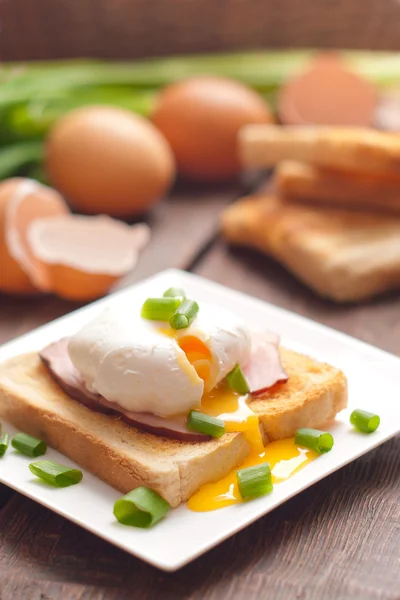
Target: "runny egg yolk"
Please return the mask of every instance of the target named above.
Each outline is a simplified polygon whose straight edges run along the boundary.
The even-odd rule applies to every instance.
[[[266,445],[263,452],[259,454],[252,452],[238,468],[242,469],[266,462],[270,464],[272,475],[272,483],[277,484],[289,478],[304,467],[319,455],[314,451],[294,445],[294,438],[289,438],[272,442]],[[238,488],[236,474],[237,469],[233,469],[222,479],[214,483],[205,484],[188,500],[187,504],[190,509],[197,512],[211,511],[243,502]]]
[[[195,369],[199,377],[205,382],[207,381],[210,376],[212,355],[208,347],[200,340],[194,336],[186,336],[179,339],[178,343],[180,347],[185,353],[188,360]]]
[[[220,418],[224,421],[227,432],[243,432],[250,444],[251,450],[250,454],[238,468],[245,468],[267,462],[270,464],[273,485],[287,479],[303,468],[319,455],[314,451],[295,445],[293,437],[272,442],[264,446],[260,432],[258,418],[251,410],[247,403],[247,396],[239,396],[225,385],[219,387],[203,397],[201,412]],[[214,483],[205,484],[188,500],[187,504],[190,509],[197,512],[210,511],[243,502],[238,489],[236,474],[237,469],[233,469],[222,479]]]
[[[194,368],[198,376],[205,382],[207,381],[210,376],[212,355],[208,347],[199,339],[195,336],[190,335],[179,338],[177,338],[175,329],[164,327],[160,327],[159,332],[166,336],[176,338],[178,344],[185,354],[188,361]],[[182,362],[181,366],[185,369],[185,365]]]
[[[203,396],[201,406],[201,412],[211,416],[217,417],[223,420],[225,424],[225,429],[227,433],[236,432],[243,432],[251,447],[253,452],[264,452],[264,447],[260,431],[258,418],[249,407],[247,403],[248,395],[240,396],[229,388],[225,383]]]
[[[241,396],[231,390],[224,381],[210,392],[203,394],[200,411],[211,416],[217,417],[224,421],[226,432],[242,432],[251,446],[251,451],[242,464],[232,470],[222,479],[214,483],[205,484],[188,500],[187,505],[191,510],[199,512],[210,511],[243,502],[238,488],[236,473],[238,468],[245,468],[268,462],[271,469],[273,485],[279,483],[289,478],[306,466],[310,462],[319,456],[315,451],[295,445],[294,438],[285,439],[272,442],[264,446],[260,431],[258,418],[248,405],[248,395]],[[191,365],[195,368],[198,376],[206,382],[210,375],[212,355],[207,346],[195,336],[185,336],[177,340]],[[176,337],[174,330],[161,329],[163,333],[172,337]]]

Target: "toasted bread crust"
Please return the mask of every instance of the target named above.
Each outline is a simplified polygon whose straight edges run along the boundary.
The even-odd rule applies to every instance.
[[[94,412],[67,396],[51,378],[36,353],[13,357],[0,366],[0,416],[21,430],[45,440],[48,444],[120,491],[125,493],[140,485],[146,485],[158,492],[174,507],[185,501],[204,483],[218,480],[241,463],[251,448],[242,433],[230,433],[217,440],[198,443],[176,441],[142,432],[114,417]],[[252,402],[252,408],[258,415],[267,437],[270,441],[293,435],[298,427],[305,425],[316,427],[333,418],[347,404],[347,390],[345,376],[338,370],[291,351],[282,349],[282,359],[290,377],[288,382]]]
[[[261,398],[254,399],[250,405],[252,409],[258,416],[265,433],[265,441],[272,441],[293,436],[296,430],[302,427],[309,427],[320,428],[333,419],[337,413],[347,406],[347,382],[343,372],[327,364],[317,362],[313,359],[285,348],[280,348],[281,360],[289,378],[287,383],[276,385]]]
[[[320,205],[326,203],[339,206],[358,208],[371,208],[381,211],[386,211],[400,214],[400,180],[399,176],[344,171],[322,168],[309,163],[289,160],[284,160],[276,166],[275,180],[278,193],[287,199],[311,202]]]
[[[400,218],[371,212],[361,212],[329,207],[313,207],[283,200],[275,191],[244,198],[226,209],[222,218],[222,231],[225,238],[231,242],[251,246],[269,254],[278,260],[300,279],[321,295],[342,302],[361,300],[391,289],[400,288]]]
[[[149,486],[163,496],[173,507],[188,499],[203,483],[221,476],[239,463],[249,453],[249,445],[242,434],[225,434],[222,439],[198,443],[177,441],[144,433],[114,417],[94,412],[67,396],[51,378],[36,353],[15,357],[0,366],[0,416],[21,430],[46,441],[50,445],[120,491],[125,493],[140,485]],[[187,466],[191,464],[201,463],[193,476]]]
[[[268,125],[253,124],[242,127],[239,136],[239,151],[243,164],[250,167],[271,167],[286,159],[308,162],[323,167],[349,171],[357,171],[367,173],[391,173],[400,175],[400,145],[399,136],[378,131],[371,128],[327,126],[321,127],[308,127]]]

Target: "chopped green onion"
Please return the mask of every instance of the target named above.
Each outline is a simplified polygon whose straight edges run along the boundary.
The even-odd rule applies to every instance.
[[[294,443],[314,450],[319,453],[323,453],[328,452],[332,449],[334,442],[333,436],[329,433],[314,429],[308,428],[302,428],[296,431]]]
[[[350,422],[355,428],[361,432],[366,433],[372,433],[379,427],[380,423],[380,417],[373,413],[360,409],[356,409],[351,413],[350,418]]]
[[[148,320],[163,321],[169,321],[182,302],[178,297],[170,298],[165,297],[163,298],[148,298],[144,303],[141,310],[141,317]]]
[[[49,461],[44,460],[31,463],[29,466],[30,471],[39,478],[57,487],[62,487],[62,488],[77,484],[81,481],[83,476],[80,470],[71,468]]]
[[[164,292],[163,296],[166,297],[175,297],[186,298],[186,294],[183,288],[172,287],[170,288]]]
[[[199,311],[199,306],[197,302],[191,300],[185,299],[173,315],[170,320],[170,324],[173,329],[184,329],[190,326],[193,321],[197,315]]]
[[[9,434],[6,433],[0,436],[0,457],[3,457],[9,445],[9,441],[10,439]]]
[[[264,464],[257,465],[239,470],[236,472],[239,491],[243,499],[253,498],[268,494],[272,491],[273,487],[271,476],[271,472],[269,463],[262,463]]]
[[[229,387],[238,393],[243,395],[249,393],[250,391],[248,384],[244,375],[239,365],[237,364],[233,369],[226,377]]]
[[[28,456],[33,457],[37,457],[45,454],[47,450],[47,446],[46,443],[36,438],[24,433],[17,433],[12,440],[12,447],[22,453]]]
[[[115,502],[114,507],[114,515],[121,524],[144,528],[150,528],[163,518],[169,511],[171,507],[160,495],[153,490],[143,486],[133,490]]]
[[[215,437],[221,437],[225,432],[225,426],[224,421],[215,417],[210,416],[202,413],[198,411],[192,410],[189,414],[187,418],[187,425],[189,429]]]

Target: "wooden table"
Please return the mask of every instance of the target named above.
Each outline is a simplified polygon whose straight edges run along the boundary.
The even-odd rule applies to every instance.
[[[328,599],[399,600],[400,593],[400,439],[396,438],[312,487],[177,573],[166,574],[136,559],[26,498],[0,485],[0,600],[116,599],[219,599],[324,600]],[[204,190],[195,192],[183,189],[157,209],[151,220],[153,237],[129,283],[171,266],[185,268],[211,279],[269,301],[348,333],[396,354],[400,354],[400,296],[395,294],[358,306],[338,306],[317,298],[275,263],[253,252],[228,249],[217,236],[219,211],[239,193],[236,189]],[[0,342],[4,342],[37,326],[75,309],[76,305],[50,297],[28,300],[0,297]]]

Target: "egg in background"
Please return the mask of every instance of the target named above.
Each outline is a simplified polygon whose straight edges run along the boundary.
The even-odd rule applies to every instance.
[[[245,125],[271,123],[273,119],[267,102],[256,92],[239,82],[225,78],[205,75],[188,78],[168,86],[159,94],[153,114],[151,119],[168,141],[174,153],[179,173],[189,179],[208,182],[230,180],[240,172],[240,164],[237,149],[237,138],[239,130]]]
[[[173,182],[175,174],[174,158],[170,148],[163,136],[149,121],[127,110],[104,106],[89,106],[74,110],[68,113],[57,122],[51,131],[46,145],[46,167],[51,182],[68,200],[73,208],[80,212],[92,214],[104,213],[112,216],[125,217],[139,214],[149,209],[163,197]]]

